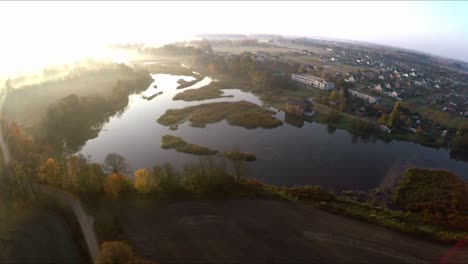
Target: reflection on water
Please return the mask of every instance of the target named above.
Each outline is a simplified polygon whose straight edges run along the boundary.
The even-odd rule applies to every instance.
[[[393,141],[389,143],[374,139],[362,140],[343,130],[323,124],[305,122],[278,110],[275,117],[285,122],[285,125],[272,129],[247,129],[240,127],[230,126],[225,120],[215,124],[209,124],[203,128],[194,128],[185,123],[179,125],[177,130],[173,131],[155,122],[167,109],[181,108],[202,103],[245,100],[262,105],[258,97],[250,93],[235,89],[224,90],[224,94],[234,96],[222,98],[190,102],[172,100],[174,95],[184,90],[177,90],[177,81],[181,78],[187,81],[193,80],[193,77],[162,74],[151,75],[155,81],[142,94],[149,97],[161,91],[162,94],[149,101],[143,99],[141,95],[131,95],[127,109],[119,116],[112,117],[96,138],[87,141],[81,152],[86,155],[90,155],[92,160],[102,163],[107,153],[118,152],[127,158],[133,170],[144,167],[150,168],[156,164],[168,162],[180,167],[185,163],[198,160],[197,156],[177,152],[173,150],[164,150],[160,148],[162,135],[169,134],[182,137],[189,142],[204,145],[224,152],[237,146],[242,150],[256,153],[258,160],[250,165],[249,175],[270,184],[285,185],[319,184],[336,189],[367,189],[379,186],[387,175],[400,173],[407,166],[425,166],[449,169],[468,179],[468,163],[450,159],[448,151],[442,149],[438,150],[406,142]],[[212,79],[206,78],[187,89],[197,89],[210,83]],[[395,166],[395,162],[404,161],[404,166]]]

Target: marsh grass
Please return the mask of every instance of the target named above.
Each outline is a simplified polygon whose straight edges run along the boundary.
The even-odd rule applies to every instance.
[[[225,119],[231,125],[244,127],[250,129],[261,127],[262,128],[273,128],[282,125],[282,121],[279,120],[272,116],[274,112],[263,108],[253,103],[245,101],[239,101],[237,102],[226,102],[210,103],[187,107],[180,109],[170,109],[157,120],[159,123],[166,126],[170,126],[178,124],[185,119],[189,121],[191,126],[196,127],[204,127],[208,124],[216,123]]]
[[[232,95],[230,96],[223,95],[223,91],[220,89],[226,89],[226,85],[225,84],[217,83],[212,83],[208,85],[198,89],[184,90],[186,91],[176,94],[173,98],[173,100],[194,101],[199,101],[203,100],[220,98],[227,97],[233,97]]]
[[[186,141],[179,137],[168,135],[164,135],[162,138],[162,143],[161,147],[164,149],[175,149],[176,151],[190,154],[199,155],[213,155],[219,152],[217,151],[200,145],[187,143]]]

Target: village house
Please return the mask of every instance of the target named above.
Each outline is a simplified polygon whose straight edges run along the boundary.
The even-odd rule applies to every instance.
[[[355,90],[349,89],[348,92],[353,96],[364,100],[370,103],[376,103],[378,102],[378,98],[374,96],[369,95],[361,92],[359,92]]]
[[[347,82],[349,82],[354,83],[355,81],[354,76],[351,76],[347,79],[344,80]]]
[[[312,105],[313,107],[312,102],[306,99],[302,100],[294,99],[291,98],[287,100],[287,104],[286,109],[287,107],[287,112],[300,116],[305,115],[309,115],[309,116],[313,114]]]
[[[374,89],[380,92],[382,91],[382,86],[380,84],[376,84],[374,87]]]

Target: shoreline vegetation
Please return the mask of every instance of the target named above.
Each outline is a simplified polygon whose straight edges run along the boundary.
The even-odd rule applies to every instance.
[[[227,95],[223,95],[223,91],[220,89],[228,89],[226,84],[217,82],[213,82],[208,85],[197,89],[186,90],[180,93],[176,94],[173,98],[174,101],[178,100],[189,101],[200,101],[210,99],[224,98],[229,97],[234,97]]]
[[[187,107],[180,109],[169,109],[156,121],[165,126],[174,126],[188,120],[193,127],[204,127],[208,124],[216,123],[225,119],[230,125],[239,126],[249,129],[261,127],[262,128],[273,128],[282,125],[282,121],[279,120],[272,116],[274,112],[252,103],[245,101],[240,101],[236,102],[226,102],[210,103]]]
[[[161,148],[166,149],[173,149],[177,151],[177,152],[181,152],[189,154],[200,155],[213,155],[218,153],[218,151],[200,145],[194,144],[189,143],[182,139],[182,138],[170,135],[166,135],[162,136],[162,141]]]

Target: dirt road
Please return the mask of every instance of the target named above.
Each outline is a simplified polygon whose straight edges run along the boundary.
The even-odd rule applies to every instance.
[[[76,216],[78,220],[82,230],[88,249],[88,251],[93,261],[97,258],[99,251],[99,245],[94,227],[94,220],[92,216],[88,215],[85,211],[78,198],[74,197],[70,194],[58,188],[46,185],[40,184],[35,185],[35,189],[53,197],[56,199],[65,203],[72,209]],[[3,153],[5,165],[11,161],[11,156],[8,147],[4,138],[1,127],[0,130],[0,146]],[[3,91],[0,100],[0,111],[2,111],[4,102],[6,97],[5,91]]]

